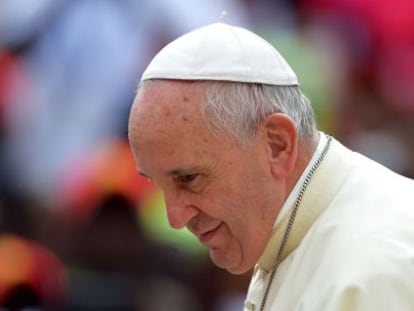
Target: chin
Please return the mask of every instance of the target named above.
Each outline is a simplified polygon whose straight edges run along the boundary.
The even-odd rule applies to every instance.
[[[216,266],[223,269],[227,270],[230,273],[236,275],[242,274],[248,271],[253,268],[246,264],[247,263],[240,262],[237,264],[235,263],[239,262],[233,257],[227,255],[229,254],[222,254],[220,251],[216,250],[210,250],[210,255],[211,259]]]
[[[252,269],[250,268],[234,268],[230,269],[226,269],[228,272],[234,275],[240,275],[245,273],[249,271],[250,270]]]

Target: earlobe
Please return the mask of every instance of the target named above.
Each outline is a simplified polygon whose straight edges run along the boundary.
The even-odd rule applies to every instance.
[[[272,172],[275,177],[281,178],[289,176],[293,171],[297,156],[298,142],[298,136],[296,127],[292,119],[284,113],[276,113],[266,117],[263,121],[263,125],[265,133],[265,137],[268,150],[269,162]]]

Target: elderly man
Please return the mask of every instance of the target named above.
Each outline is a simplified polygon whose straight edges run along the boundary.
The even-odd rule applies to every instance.
[[[359,154],[352,152],[333,138],[317,130],[309,101],[300,91],[296,75],[283,58],[269,43],[245,29],[217,23],[193,31],[175,40],[157,54],[145,71],[130,114],[129,127],[130,143],[141,173],[155,181],[164,193],[170,225],[176,229],[186,227],[206,245],[215,264],[235,274],[243,273],[255,267],[245,304],[245,310],[414,310],[414,209],[411,196],[414,190],[414,182],[397,174]]]

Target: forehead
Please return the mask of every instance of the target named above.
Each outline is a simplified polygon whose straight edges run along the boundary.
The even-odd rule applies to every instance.
[[[161,155],[166,159],[184,160],[184,153],[186,158],[196,158],[213,148],[213,142],[218,142],[206,125],[201,112],[205,97],[203,87],[190,82],[170,81],[148,83],[149,84],[140,89],[135,100],[131,111],[129,125],[129,138],[135,156],[141,161],[154,158]]]
[[[199,124],[203,121],[201,117],[201,108],[204,101],[204,92],[202,87],[193,83],[184,81],[172,81],[167,80],[163,81],[155,81],[151,82],[139,89],[138,93],[132,108],[130,118],[130,130],[136,130],[151,129],[152,131],[159,130],[179,130],[183,127],[195,126],[193,124]]]

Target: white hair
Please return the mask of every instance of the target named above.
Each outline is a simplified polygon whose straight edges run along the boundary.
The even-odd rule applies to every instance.
[[[263,119],[267,116],[274,113],[283,113],[290,117],[294,122],[297,128],[300,142],[312,138],[316,130],[316,124],[312,107],[309,100],[302,92],[298,86],[277,86],[261,84],[216,81],[209,81],[207,82],[198,82],[205,85],[206,91],[206,99],[203,112],[209,126],[214,133],[221,135],[230,135],[238,140],[242,145],[251,138],[255,136],[258,126]]]

